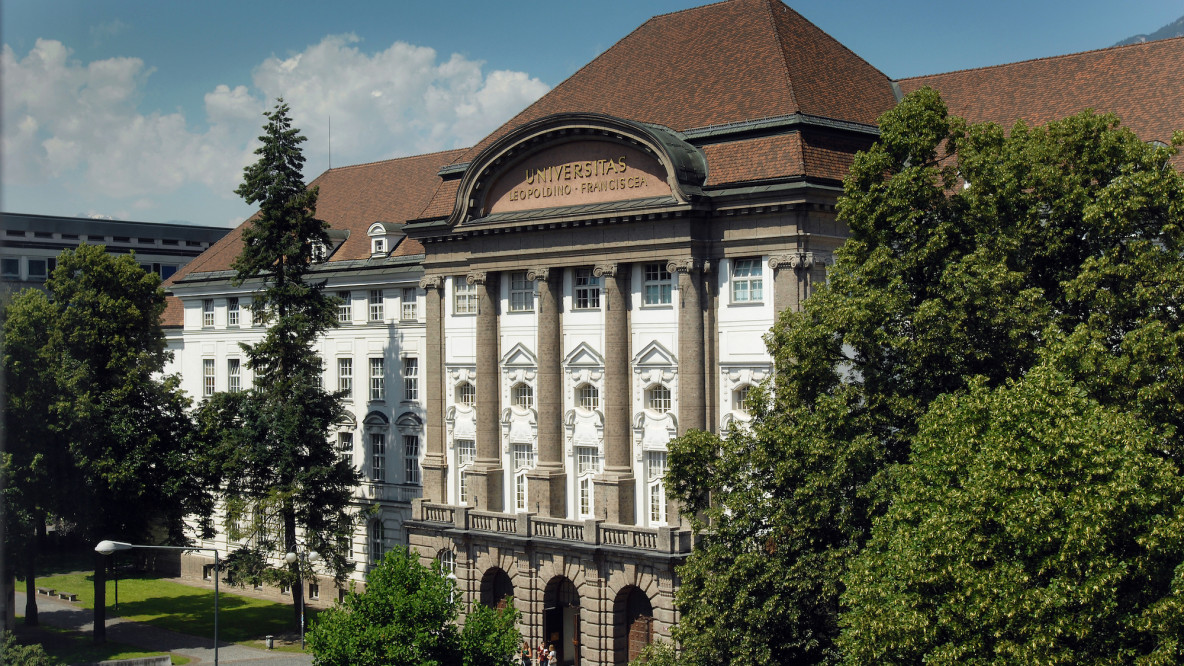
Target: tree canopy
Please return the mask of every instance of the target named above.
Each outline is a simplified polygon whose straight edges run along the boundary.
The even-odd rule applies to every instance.
[[[1155,453],[1178,468],[1182,459],[1184,304],[1184,179],[1168,164],[1184,136],[1168,147],[1146,144],[1111,116],[1086,112],[1042,127],[970,125],[950,115],[934,90],[914,92],[880,119],[880,140],[854,160],[837,213],[851,231],[823,285],[797,312],[784,312],[766,339],[776,367],[772,383],[750,400],[751,424],[720,437],[692,432],[671,443],[670,487],[693,522],[711,525],[684,567],[677,603],[684,613],[676,630],[685,663],[838,663],[843,576],[868,541],[874,520],[893,505],[901,467],[909,465],[920,422],[939,398],[977,386],[993,390],[1045,361],[1097,403],[1138,417],[1156,439]]]
[[[264,316],[268,329],[260,343],[242,346],[255,376],[254,386],[245,392],[216,394],[202,403],[198,417],[203,438],[212,444],[208,456],[215,468],[225,510],[226,529],[231,538],[246,543],[226,559],[228,581],[240,584],[263,579],[292,586],[297,603],[303,591],[298,581],[314,575],[310,564],[302,559],[282,569],[273,566],[286,553],[306,549],[320,552],[326,570],[340,583],[355,566],[349,560],[355,516],[349,505],[360,475],[340,457],[328,438],[329,429],[345,415],[339,397],[321,387],[321,363],[313,344],[328,328],[336,326],[335,299],[323,293],[324,282],[311,280],[316,245],[328,243],[326,224],[315,217],[317,191],[306,187],[301,175],[304,159],[299,145],[306,139],[292,125],[288,106],[281,101],[266,116],[258,161],[244,169],[244,180],[236,193],[260,208],[243,233],[244,247],[234,263],[237,283],[258,286],[250,307]]]
[[[365,593],[350,592],[340,604],[320,613],[308,636],[308,643],[318,666],[337,666],[401,664],[484,666],[505,666],[522,641],[516,626],[520,615],[511,602],[505,609],[497,610],[478,604],[467,614],[463,628],[457,628],[456,621],[462,604],[461,595],[437,564],[430,568],[420,563],[417,556],[406,548],[400,547],[388,551],[379,565],[368,573]]]

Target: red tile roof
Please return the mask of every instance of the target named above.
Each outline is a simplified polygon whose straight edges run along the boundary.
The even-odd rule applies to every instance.
[[[927,85],[939,91],[952,113],[973,122],[992,121],[1007,127],[1022,119],[1030,125],[1041,124],[1091,108],[1100,112],[1114,112],[1144,140],[1170,142],[1173,131],[1184,128],[1184,37],[1180,37],[989,67],[905,79],[898,82],[906,94]]]

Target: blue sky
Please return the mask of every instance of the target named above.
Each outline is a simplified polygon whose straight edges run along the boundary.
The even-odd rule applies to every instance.
[[[252,212],[232,192],[254,147],[263,111],[278,94],[286,97],[306,134],[309,180],[328,167],[329,120],[332,116],[332,162],[338,166],[470,145],[653,15],[704,4],[693,0],[600,0],[596,2],[331,2],[287,1],[6,0],[0,7],[3,153],[0,205],[3,211],[232,226]],[[1132,34],[1149,33],[1184,14],[1184,0],[1141,0],[1129,3],[1097,0],[1001,0],[973,3],[926,0],[800,0],[787,3],[889,76],[899,78],[1106,47]]]

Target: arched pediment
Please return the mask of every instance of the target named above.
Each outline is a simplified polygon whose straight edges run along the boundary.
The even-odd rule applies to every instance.
[[[405,412],[396,419],[396,425],[400,427],[409,428],[419,428],[423,426],[423,420],[416,414],[412,412]]]
[[[335,425],[341,428],[356,428],[357,422],[355,417],[352,412],[346,410],[336,422]]]
[[[670,128],[622,119],[602,114],[570,113],[548,116],[523,125],[484,149],[470,164],[462,179],[449,225],[454,227],[482,221],[493,222],[527,215],[532,219],[549,216],[544,211],[554,210],[555,216],[571,214],[573,208],[619,203],[629,210],[687,205],[700,194],[708,172],[705,155]]]
[[[366,426],[384,426],[389,425],[389,418],[381,412],[377,411],[370,411],[363,421]]]

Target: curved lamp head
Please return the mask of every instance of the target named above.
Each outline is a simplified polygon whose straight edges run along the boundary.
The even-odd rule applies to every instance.
[[[308,552],[307,559],[310,562],[318,562],[321,558],[320,554],[316,550]]]
[[[133,545],[128,543],[109,540],[103,540],[95,547],[95,551],[104,555],[111,555],[115,552],[123,550],[129,550],[133,548]]]
[[[288,552],[284,557],[284,561],[289,564],[296,562],[298,556],[293,552]]]

